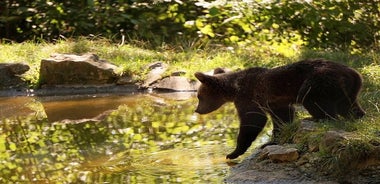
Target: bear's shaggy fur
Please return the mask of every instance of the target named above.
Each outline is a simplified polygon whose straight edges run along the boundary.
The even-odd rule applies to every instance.
[[[363,117],[365,113],[358,103],[357,97],[362,85],[362,79],[360,74],[353,69],[341,64],[320,59],[315,60],[304,60],[292,64],[271,69],[256,67],[234,72],[225,72],[219,68],[215,70],[214,75],[208,75],[199,72],[195,73],[196,78],[202,83],[198,90],[198,96],[199,102],[196,112],[200,114],[204,114],[209,113],[217,109],[227,102],[233,102],[237,110],[240,121],[240,126],[236,149],[231,153],[227,155],[228,160],[236,158],[245,152],[256,138],[266,124],[267,120],[266,114],[270,115],[274,124],[274,135],[278,131],[280,123],[287,123],[293,121],[295,112],[293,104],[302,104],[315,120],[326,119],[335,119],[341,117],[351,119],[355,119]]]

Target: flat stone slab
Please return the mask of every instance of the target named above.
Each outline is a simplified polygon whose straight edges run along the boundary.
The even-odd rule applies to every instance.
[[[274,162],[290,162],[295,161],[299,158],[299,154],[297,149],[290,146],[274,145],[269,145],[262,149],[262,150],[260,154],[260,159],[269,159]]]

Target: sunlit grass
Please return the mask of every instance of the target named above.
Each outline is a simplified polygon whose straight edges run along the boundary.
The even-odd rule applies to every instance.
[[[354,121],[347,121],[343,120],[322,122],[318,124],[318,129],[311,135],[305,136],[305,138],[315,137],[313,142],[318,142],[325,131],[339,129],[355,134],[355,139],[345,141],[347,148],[344,153],[346,157],[339,155],[325,153],[321,153],[321,158],[324,159],[323,164],[340,172],[344,171],[344,167],[350,168],[348,166],[338,162],[348,162],[353,159],[362,158],[370,150],[373,143],[380,144],[380,93],[378,89],[380,88],[380,54],[372,51],[358,55],[353,55],[348,52],[305,50],[301,49],[299,45],[295,45],[290,43],[243,47],[206,46],[201,49],[194,47],[185,48],[181,47],[177,48],[164,45],[162,48],[152,49],[145,47],[143,43],[128,43],[121,45],[105,39],[98,39],[94,40],[82,38],[77,40],[60,40],[55,43],[38,43],[29,42],[9,44],[0,44],[0,63],[9,62],[23,62],[27,63],[31,66],[31,70],[24,76],[25,80],[29,81],[32,87],[36,87],[38,83],[40,61],[55,53],[69,53],[74,54],[95,53],[101,58],[113,63],[121,68],[121,73],[125,73],[131,75],[138,75],[143,80],[146,66],[150,63],[159,61],[169,64],[167,75],[174,71],[186,71],[185,76],[194,79],[193,73],[197,71],[210,71],[217,67],[223,67],[235,70],[254,66],[269,67],[273,67],[297,61],[297,60],[311,58],[323,58],[343,63],[348,65],[358,70],[363,76],[364,85],[359,97],[360,103],[367,114],[363,119]],[[288,142],[288,139],[292,139],[298,127],[300,118],[301,119],[309,115],[305,112],[300,112],[298,117],[298,121],[284,128],[283,142]]]
[[[219,46],[206,46],[201,49],[194,47],[183,48],[182,46],[176,47],[170,47],[165,45],[161,48],[152,49],[146,48],[141,43],[137,46],[132,43],[121,45],[106,39],[96,39],[81,38],[74,40],[69,39],[65,40],[59,40],[54,43],[43,42],[43,43],[28,42],[8,44],[0,44],[0,63],[9,62],[23,62],[27,63],[31,66],[31,70],[24,76],[26,80],[30,82],[32,87],[36,87],[38,82],[39,68],[41,60],[48,58],[55,53],[79,54],[92,53],[99,55],[101,59],[105,59],[121,68],[122,73],[137,75],[143,80],[145,72],[144,70],[148,64],[159,61],[170,65],[168,73],[178,70],[185,71],[185,76],[194,79],[193,73],[197,71],[209,71],[217,67],[225,67],[233,70],[240,69],[251,66],[266,66],[271,67],[290,62],[290,58],[296,57],[296,52],[294,48],[291,48],[286,45],[269,45],[261,47],[251,47],[239,48]]]

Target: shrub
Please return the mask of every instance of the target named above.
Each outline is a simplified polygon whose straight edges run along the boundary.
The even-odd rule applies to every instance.
[[[37,0],[33,1],[23,0],[0,1],[0,34],[1,38],[18,41],[43,39],[52,41],[59,38],[94,35],[99,35],[120,40],[124,36],[134,39],[150,41],[153,45],[160,45],[164,43],[181,43],[194,42],[198,40],[231,45],[238,44],[256,44],[260,45],[264,42],[270,43],[303,41],[308,46],[314,48],[345,49],[349,48],[356,49],[378,46],[380,38],[380,0],[365,0],[361,1],[349,0],[343,0],[325,1],[321,0],[307,1],[248,1],[234,0],[230,1],[224,0],[191,0],[187,1],[175,0],[86,0],[61,1],[55,0],[49,1]]]

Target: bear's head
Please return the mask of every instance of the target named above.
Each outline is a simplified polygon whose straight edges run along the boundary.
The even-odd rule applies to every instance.
[[[199,101],[198,105],[195,111],[196,112],[200,114],[206,114],[216,110],[220,107],[225,103],[227,102],[225,99],[223,92],[223,88],[222,83],[216,74],[226,73],[223,69],[219,68],[218,68],[214,70],[214,75],[209,75],[199,72],[195,72],[195,76],[201,83],[200,87],[199,87],[197,96]]]

